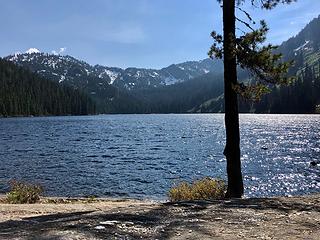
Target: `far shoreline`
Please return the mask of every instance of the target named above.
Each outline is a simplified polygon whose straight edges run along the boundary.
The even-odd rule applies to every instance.
[[[125,115],[222,115],[226,114],[222,112],[212,113],[191,113],[185,112],[187,113],[102,113],[98,114],[82,115],[71,115],[73,114],[67,115],[24,115],[4,116],[0,115],[0,119],[4,119],[23,118],[36,118],[65,117],[75,117],[96,116],[102,116],[107,115],[105,116]],[[286,115],[295,115],[302,116],[300,115],[315,116],[320,116],[320,113],[239,113],[240,117],[242,115]]]

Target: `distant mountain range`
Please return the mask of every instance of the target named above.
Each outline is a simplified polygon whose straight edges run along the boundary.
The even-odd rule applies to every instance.
[[[115,86],[127,90],[150,89],[180,83],[211,72],[222,72],[222,66],[220,62],[207,59],[200,61],[192,61],[179,64],[173,64],[165,68],[158,70],[154,69],[132,68],[123,69],[114,67],[107,67],[99,65],[92,66],[85,62],[66,55],[66,56],[43,53],[33,47],[23,54],[19,53],[6,57],[5,59],[13,62],[18,65],[29,69],[46,78],[73,86],[77,88],[85,88],[88,84],[88,79],[94,79],[97,83],[97,89],[106,84]]]
[[[43,53],[33,47],[25,53],[17,53],[4,58],[13,62],[19,66],[26,68],[45,78],[80,90],[85,92],[97,102],[97,110],[101,113],[144,113],[164,111],[153,104],[157,103],[166,96],[163,103],[168,106],[168,101],[177,95],[169,96],[163,88],[173,89],[172,87],[205,75],[209,73],[222,73],[222,62],[207,59],[200,61],[192,61],[179,64],[173,64],[160,70],[152,69],[130,68],[124,69],[113,67],[107,67],[99,65],[93,66],[83,61],[74,58],[70,56],[65,56]],[[160,96],[159,97],[159,93],[164,93]],[[185,108],[180,110],[184,112]]]
[[[33,48],[24,53],[19,53],[5,57],[5,59],[13,62],[19,66],[29,69],[42,77],[87,93],[90,97],[96,101],[98,112],[105,113],[146,113],[219,112],[223,111],[223,66],[221,61],[208,59],[200,61],[192,61],[178,64],[174,64],[159,70],[153,69],[131,68],[124,69],[97,65],[93,66],[85,62],[69,56],[48,54]],[[312,75],[311,88],[316,89],[320,82],[319,78],[320,66],[320,16],[308,24],[299,34],[280,45],[278,51],[283,54],[285,60],[295,60],[295,65],[290,69],[289,74],[297,76],[303,86]],[[283,88],[275,87],[272,93],[260,103],[240,103],[240,109],[245,112],[286,112],[286,109],[294,109],[289,106],[284,106],[277,110],[274,105],[279,105],[275,98],[281,99],[279,95]],[[309,111],[299,110],[299,112],[315,112],[320,102],[320,97],[315,93]],[[247,79],[248,75],[243,71],[239,71],[239,79]],[[298,80],[291,87],[287,87],[285,91],[291,93],[294,86]],[[295,94],[301,97],[295,90]]]

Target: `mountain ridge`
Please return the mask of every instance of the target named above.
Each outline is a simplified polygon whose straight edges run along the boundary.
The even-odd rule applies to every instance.
[[[61,82],[65,81],[74,86],[73,79],[77,79],[81,76],[82,77],[89,76],[101,79],[103,81],[121,88],[129,90],[147,88],[151,88],[179,83],[210,72],[216,72],[221,71],[221,63],[208,59],[197,61],[189,61],[177,64],[172,64],[167,67],[159,69],[153,69],[129,67],[129,68],[110,67],[97,64],[96,65],[92,65],[68,55],[60,55],[45,53],[37,51],[28,51],[25,53],[18,53],[5,57],[5,59],[13,62],[20,66],[25,67],[45,77],[55,81]],[[73,68],[77,68],[78,69],[72,72]],[[49,74],[44,73],[48,70]]]
[[[161,69],[129,68],[124,69],[115,67],[108,67],[100,65],[92,65],[67,55],[57,55],[35,52],[31,52],[27,54],[17,54],[6,57],[6,58],[44,77],[62,84],[66,84],[85,92],[97,101],[101,113],[139,113],[212,112],[223,112],[223,66],[222,61],[207,59],[174,64]],[[292,59],[296,62],[289,70],[289,75],[296,76],[298,80],[287,88],[275,86],[271,94],[264,97],[261,103],[255,104],[240,103],[240,110],[244,112],[277,112],[286,111],[283,104],[274,100],[282,98],[278,93],[289,92],[291,97],[296,98],[292,93],[300,94],[295,85],[299,85],[302,90],[307,83],[316,88],[320,74],[320,16],[313,20],[295,36],[282,43],[276,51],[283,53],[283,60],[287,61]],[[315,93],[311,109],[317,109],[320,102],[320,96],[318,100]],[[240,80],[248,78],[248,74],[242,70],[238,74]],[[213,90],[211,95],[207,90],[213,86],[221,92]],[[294,107],[287,105],[288,109],[294,112]],[[202,100],[200,104],[196,96]],[[311,75],[313,80],[307,80]],[[283,105],[280,109],[276,107]]]

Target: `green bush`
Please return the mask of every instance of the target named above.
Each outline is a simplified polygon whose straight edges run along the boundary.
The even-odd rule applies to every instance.
[[[191,184],[186,182],[182,182],[177,185],[173,187],[169,190],[169,201],[176,201],[197,200],[207,200],[220,199],[224,198],[226,190],[226,185],[224,181],[219,179],[213,179],[206,176],[204,179],[198,180]]]
[[[14,181],[10,181],[10,191],[7,195],[7,201],[8,203],[17,204],[23,204],[28,203],[30,204],[35,203],[40,200],[40,196],[43,192],[43,188],[39,185],[31,184],[19,181],[13,180]]]

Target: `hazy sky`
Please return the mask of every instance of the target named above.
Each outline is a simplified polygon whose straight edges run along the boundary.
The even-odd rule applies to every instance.
[[[101,64],[106,66],[161,68],[173,63],[177,63],[189,60],[197,60],[204,59],[211,44],[210,32],[214,29],[221,29],[221,9],[215,0],[79,0],[10,0],[1,2],[0,15],[0,27],[1,31],[0,46],[0,56],[5,56],[17,52],[23,52],[30,48],[37,48],[42,51],[51,53],[53,51],[73,56],[93,64]],[[266,19],[271,29],[269,36],[269,40],[274,43],[279,43],[298,33],[309,21],[320,14],[320,0],[298,0],[298,2],[289,6],[283,6],[271,11],[263,11],[251,8],[246,8],[257,19]],[[239,27],[245,29],[244,25]]]

